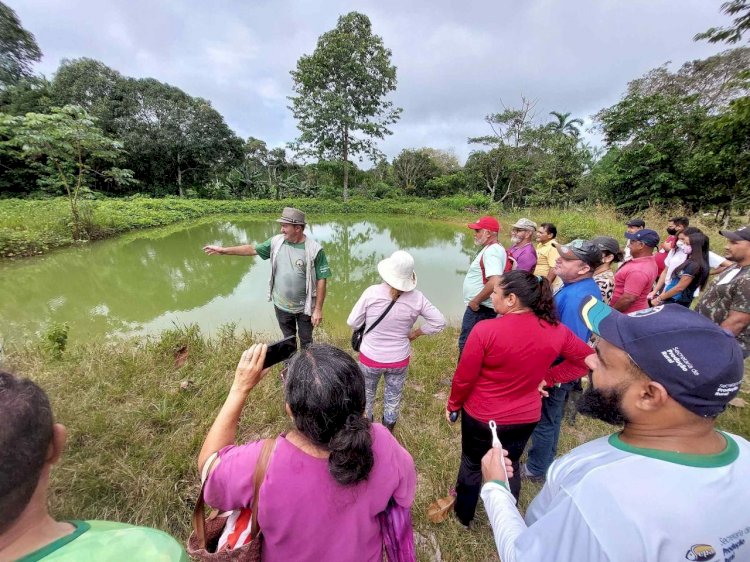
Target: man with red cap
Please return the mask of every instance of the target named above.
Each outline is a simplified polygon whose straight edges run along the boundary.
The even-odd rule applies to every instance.
[[[460,354],[471,330],[479,321],[496,317],[490,298],[497,281],[504,271],[507,259],[506,251],[498,241],[498,235],[500,227],[498,220],[490,216],[484,216],[474,223],[466,225],[474,231],[474,244],[482,247],[470,265],[463,283],[463,294],[466,308],[462,321],[462,325],[458,345]]]

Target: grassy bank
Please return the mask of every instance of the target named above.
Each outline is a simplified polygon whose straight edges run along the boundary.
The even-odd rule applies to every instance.
[[[593,207],[581,209],[552,209],[538,208],[507,212],[496,204],[489,205],[485,196],[457,196],[437,200],[413,199],[373,200],[352,198],[348,202],[319,199],[271,200],[208,200],[172,198],[156,199],[141,197],[85,201],[81,205],[83,227],[89,238],[93,240],[111,237],[130,230],[168,225],[211,215],[226,214],[277,214],[283,206],[291,205],[303,207],[313,223],[326,215],[362,215],[383,214],[438,219],[462,223],[480,214],[489,213],[499,216],[507,234],[510,225],[519,217],[526,216],[538,222],[553,222],[558,226],[561,240],[607,234],[622,238],[623,218],[618,216],[611,207]],[[12,258],[43,254],[52,249],[71,245],[75,243],[71,236],[70,211],[66,198],[43,200],[0,199],[0,258]],[[663,231],[669,214],[654,210],[646,213],[645,219],[649,225]],[[702,222],[701,217],[693,217],[692,222],[710,234],[716,234],[716,227]]]
[[[183,541],[189,533],[191,511],[197,492],[198,478],[194,464],[200,445],[226,394],[241,351],[255,339],[251,334],[235,335],[230,327],[211,340],[202,337],[196,328],[164,333],[158,338],[112,343],[93,343],[72,347],[55,360],[41,345],[30,343],[24,347],[8,349],[4,367],[37,380],[51,396],[56,417],[69,428],[68,448],[60,465],[54,471],[50,505],[56,517],[112,519],[160,527]],[[443,560],[497,560],[490,530],[480,502],[477,527],[468,533],[452,519],[432,525],[425,516],[429,503],[447,494],[455,479],[459,460],[460,430],[447,424],[442,415],[449,388],[440,381],[451,375],[456,359],[456,329],[448,329],[444,334],[417,340],[404,399],[402,416],[395,434],[413,455],[419,474],[417,498],[414,508],[415,528],[419,536],[419,560],[434,560],[438,548]],[[290,427],[283,410],[282,387],[275,370],[252,393],[244,413],[239,437],[241,441],[271,436]],[[562,453],[581,443],[611,431],[607,426],[581,417],[574,428],[565,425],[560,446]],[[750,409],[731,409],[720,418],[720,427],[745,436],[750,436]],[[320,332],[319,338],[348,349],[348,334]],[[521,506],[525,509],[539,486],[524,484]],[[188,352],[187,361],[180,369],[175,364],[176,351],[184,347]]]

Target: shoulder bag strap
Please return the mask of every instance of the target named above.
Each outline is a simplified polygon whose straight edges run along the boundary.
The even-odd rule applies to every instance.
[[[260,487],[265,477],[270,460],[276,445],[276,439],[266,439],[260,454],[259,459],[256,465],[253,477],[254,493],[251,517],[251,534],[252,540],[256,540],[259,534],[260,529],[258,519],[259,495]]]
[[[367,334],[377,326],[383,319],[388,313],[395,304],[398,297],[392,301],[391,302],[382,314],[378,318],[364,333]]]
[[[266,439],[263,446],[255,471],[253,478],[254,484],[254,491],[253,510],[251,518],[253,526],[252,529],[252,537],[255,538],[257,530],[257,515],[258,496],[260,484],[265,476],[269,460],[275,446],[276,439]],[[207,478],[204,477],[192,516],[193,527],[198,543],[198,547],[205,550],[206,546],[205,527],[205,505],[204,494]],[[207,466],[213,462],[210,457],[204,465],[204,473]]]

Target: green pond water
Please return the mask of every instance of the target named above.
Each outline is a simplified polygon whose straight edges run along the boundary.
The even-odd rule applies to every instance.
[[[19,342],[43,332],[51,323],[68,323],[70,341],[81,341],[91,338],[155,333],[178,326],[197,324],[203,334],[214,334],[222,326],[233,322],[238,328],[275,335],[280,334],[271,305],[266,298],[271,263],[256,257],[206,256],[201,249],[204,244],[232,245],[262,242],[279,231],[272,217],[247,219],[229,218],[205,220],[159,229],[135,232],[119,238],[55,252],[45,256],[0,264],[0,339]],[[332,330],[345,329],[345,321],[356,300],[368,285],[380,282],[376,267],[378,261],[400,248],[414,256],[419,289],[456,325],[464,310],[461,287],[464,274],[476,251],[470,230],[453,225],[414,218],[381,218],[363,220],[350,218],[321,221],[308,226],[307,232],[324,246],[332,270],[324,312],[324,329]]]

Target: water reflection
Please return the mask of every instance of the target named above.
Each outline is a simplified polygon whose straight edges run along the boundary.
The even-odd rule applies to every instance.
[[[257,258],[230,256],[206,256],[200,249],[207,243],[230,245],[261,242],[277,232],[278,226],[271,218],[243,220],[233,218],[178,225],[170,228],[133,233],[123,237],[20,262],[0,264],[0,337],[17,341],[53,322],[66,322],[71,326],[70,337],[75,340],[106,335],[152,333],[177,325],[197,323],[205,333],[214,333],[220,325],[232,322],[251,331],[278,333],[272,306],[266,299],[270,263]],[[326,324],[343,324],[356,299],[368,285],[379,282],[376,263],[399,248],[413,254],[420,288],[454,323],[462,314],[461,283],[469,262],[476,252],[469,231],[443,223],[401,218],[352,219],[346,218],[311,224],[308,232],[324,246],[333,273],[324,310]]]

